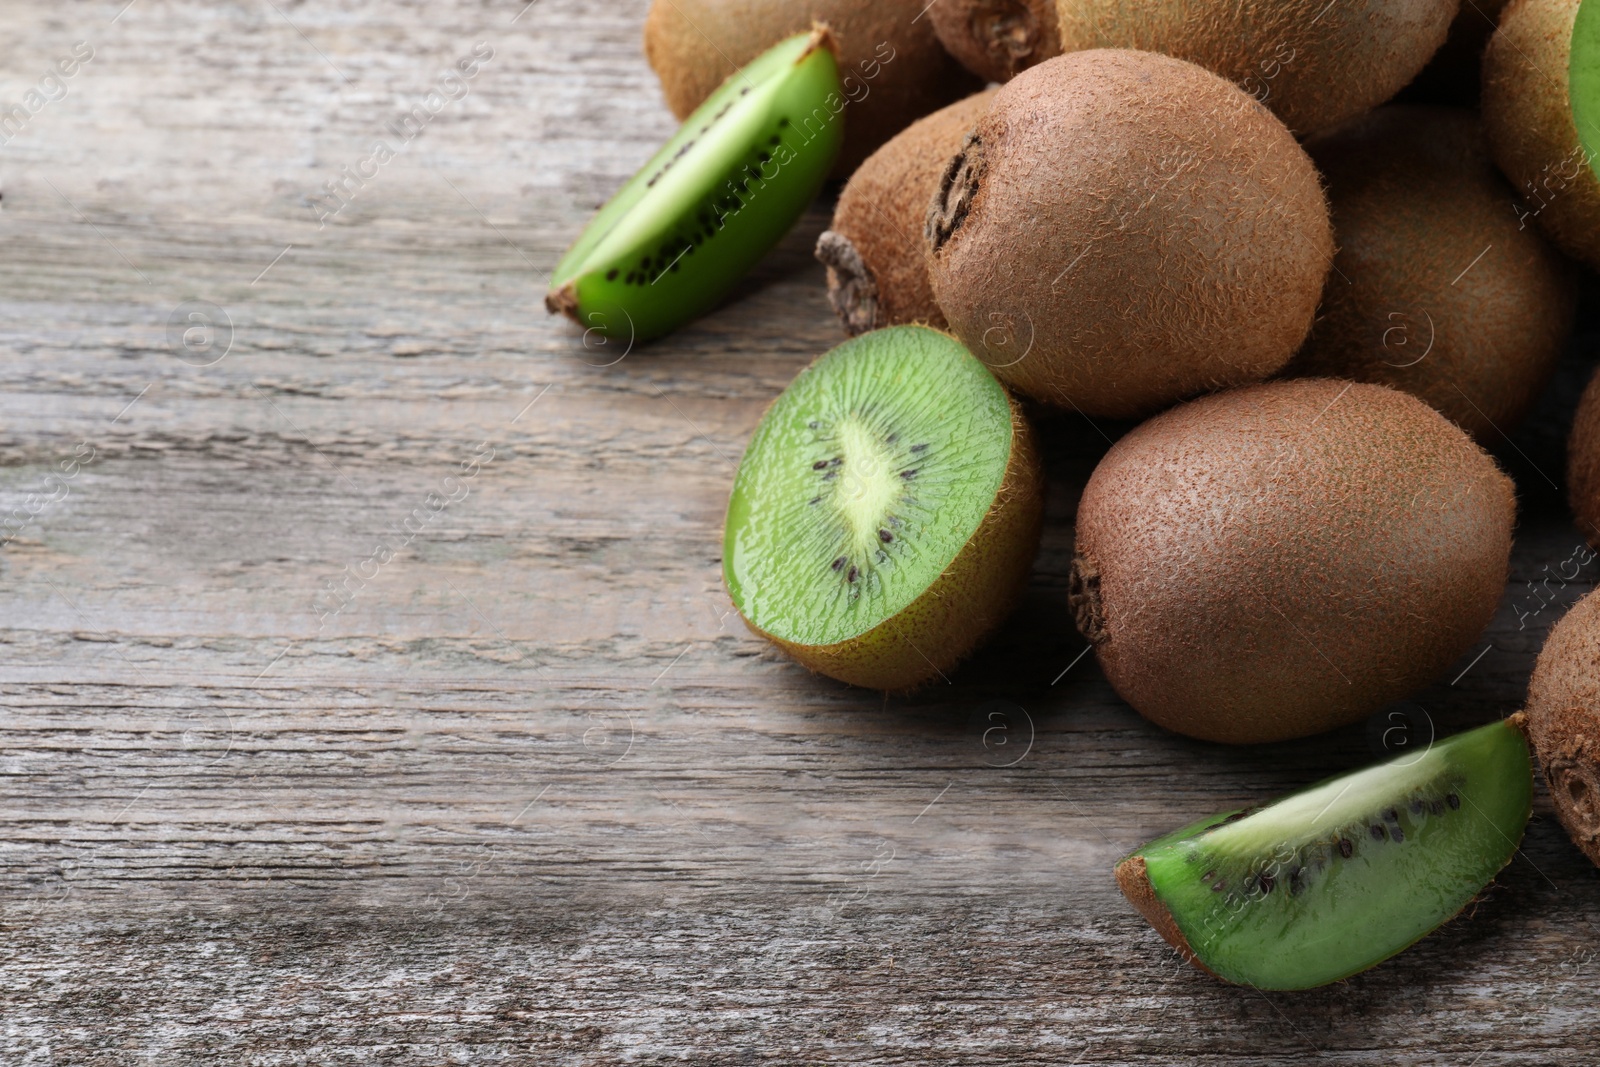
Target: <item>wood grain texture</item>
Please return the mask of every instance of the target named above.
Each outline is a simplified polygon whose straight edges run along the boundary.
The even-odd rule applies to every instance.
[[[84,40],[95,54],[0,150],[0,515],[21,514],[0,558],[0,1064],[1216,1063],[1589,1064],[1597,1059],[1600,874],[1568,844],[1542,796],[1522,853],[1474,912],[1391,963],[1336,987],[1296,997],[1225,988],[1184,966],[1120,898],[1109,872],[1124,850],[1196,814],[1259,798],[1370,759],[1386,719],[1307,741],[1244,751],[1190,742],[1150,727],[1113,697],[1067,620],[1065,590],[1074,499],[1114,427],[1049,416],[1039,424],[1051,475],[1047,533],[1031,590],[1014,620],[947,685],[889,700],[809,675],[775,656],[738,624],[720,584],[720,520],[735,461],[766,404],[808,360],[842,338],[809,248],[829,215],[820,204],[722,311],[647,350],[597,346],[538,306],[545,273],[593,210],[672,129],[638,45],[643,2],[205,3],[4,4],[2,112]],[[1414,721],[1447,732],[1514,709],[1546,629],[1600,571],[1552,581],[1580,541],[1559,499],[1561,428],[1592,361],[1593,314],[1543,407],[1504,453],[1525,501],[1511,585],[1479,658],[1418,697]],[[494,50],[475,78],[319,229],[315,199],[482,42]],[[220,330],[185,350],[169,319],[198,300]]]

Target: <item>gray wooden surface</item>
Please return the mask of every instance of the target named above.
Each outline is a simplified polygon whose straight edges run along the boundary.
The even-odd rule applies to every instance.
[[[943,687],[893,700],[810,676],[771,654],[738,623],[720,584],[720,517],[735,463],[764,406],[809,359],[841,339],[809,249],[828,212],[819,206],[724,310],[648,350],[594,345],[540,308],[544,274],[587,217],[672,129],[638,45],[643,4],[447,0],[391,5],[288,1],[11,3],[2,5],[0,111],[18,104],[82,40],[94,55],[0,146],[0,517],[0,779],[0,1064],[1226,1063],[1593,1064],[1600,1048],[1600,874],[1568,844],[1542,796],[1522,853],[1472,915],[1379,969],[1327,990],[1292,996],[1223,987],[1182,965],[1119,897],[1109,871],[1122,852],[1177,823],[1371,759],[1386,720],[1303,742],[1243,751],[1190,742],[1150,727],[1115,699],[1067,621],[1065,588],[1076,490],[1115,428],[1054,416],[1040,421],[1052,478],[1048,530],[1028,600],[994,643]],[[1591,325],[1532,426],[1503,450],[1524,492],[1514,580],[1480,657],[1418,697],[1413,740],[1489,720],[1516,707],[1545,629],[1600,571],[1568,563],[1579,540],[1559,502],[1561,418],[1588,369]],[[390,129],[481,43],[494,53],[409,143]],[[324,183],[370,158],[377,139],[395,152],[332,219],[317,223]]]

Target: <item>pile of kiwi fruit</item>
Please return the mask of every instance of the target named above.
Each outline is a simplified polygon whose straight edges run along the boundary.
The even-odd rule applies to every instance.
[[[586,330],[647,342],[712,311],[819,196],[835,196],[832,222],[816,242],[830,305],[848,338],[807,367],[766,409],[732,482],[722,545],[726,590],[749,627],[803,667],[841,682],[895,693],[946,680],[1003,623],[1027,585],[1044,524],[1046,474],[1031,420],[1057,410],[1121,432],[1082,489],[1059,628],[1086,638],[1115,693],[1157,727],[1215,744],[1273,744],[1352,725],[1436,682],[1480,641],[1506,587],[1517,512],[1516,487],[1493,454],[1548,390],[1600,252],[1600,0],[1515,0],[1499,4],[1179,0],[655,0],[645,23],[645,51],[682,128],[593,220],[554,270],[545,303]],[[1589,597],[1555,627],[1531,677],[1527,704],[1503,719],[1257,807],[1205,815],[1126,856],[1113,875],[1132,905],[1196,967],[1236,984],[1295,990],[1342,979],[1392,956],[1468,907],[1513,855],[1531,811],[1537,765],[1572,841],[1600,865],[1600,599]],[[1600,378],[1580,400],[1568,450],[1570,506],[1587,542],[1600,546]]]

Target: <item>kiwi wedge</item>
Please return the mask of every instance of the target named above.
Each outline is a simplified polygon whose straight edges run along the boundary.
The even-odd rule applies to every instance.
[[[789,230],[821,188],[842,143],[843,119],[837,100],[840,82],[832,40],[825,27],[784,40],[728,79],[594,218],[554,270],[545,303],[551,313],[565,313],[586,328],[618,339],[645,341],[665,334],[714,307],[743,275]]]
[[[1600,675],[1593,666],[1600,661],[1600,596],[1590,593],[1576,603],[1550,631],[1530,679],[1526,710],[1530,737],[1536,750],[1556,813],[1570,838],[1590,860],[1600,866]]]
[[[982,364],[954,338],[926,326],[897,326],[864,334],[833,349],[802,372],[768,409],[744,454],[729,501],[724,541],[724,576],[733,603],[749,625],[801,663],[821,673],[857,685],[887,690],[911,689],[945,673],[1003,619],[1025,584],[1038,543],[1042,508],[1041,473],[1030,430],[1016,405]]]
[[[1594,267],[1600,267],[1600,181],[1593,166],[1600,147],[1600,0],[1515,0],[1505,10],[1484,54],[1481,103],[1485,125],[1496,161],[1510,180],[1521,203],[1515,206],[1520,221],[1538,226],[1560,249]]]
[[[1347,977],[1395,955],[1462,911],[1513,857],[1530,816],[1533,772],[1520,714],[1366,769],[1327,780],[1261,808],[1222,812],[1153,841],[1124,860],[1115,868],[1118,885],[1137,909],[1190,962],[1227,982],[1272,990],[1308,989]]]
[[[1458,8],[1457,0],[1340,0],[1274,0],[1270,3],[1194,0],[1057,0],[1060,37],[1064,51],[1111,47],[1159,52],[1193,62],[1234,82],[1271,109],[1297,134],[1306,135],[1334,126],[1390,99],[1419,73],[1445,40]]]

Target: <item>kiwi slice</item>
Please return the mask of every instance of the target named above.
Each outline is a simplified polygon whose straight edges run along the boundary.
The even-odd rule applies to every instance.
[[[830,351],[800,374],[766,412],[741,462],[727,512],[723,572],[733,603],[750,626],[808,667],[849,683],[888,690],[910,689],[947,671],[1005,616],[1026,580],[1038,543],[1042,504],[1040,471],[1030,431],[1017,406],[983,365],[950,335],[923,326],[900,326],[866,333]]]
[[[1118,864],[1115,875],[1124,893],[1153,926],[1192,963],[1226,981],[1266,989],[1305,989],[1342,979],[1395,955],[1460,912],[1512,858],[1530,815],[1533,772],[1519,714],[1370,768],[1327,780],[1256,810],[1226,811],[1157,839]]]
[[[565,313],[585,327],[621,339],[650,340],[710,310],[789,229],[813,199],[832,166],[842,140],[843,122],[838,70],[829,31],[820,27],[783,41],[729,78],[595,217],[555,269],[545,303],[551,313]]]
[[[1520,202],[1515,207],[1521,223],[1537,225],[1561,250],[1600,268],[1600,181],[1594,168],[1596,151],[1600,149],[1600,3],[1595,0],[1516,0],[1507,7],[1483,57],[1482,108],[1486,130],[1497,163],[1511,181]]]

